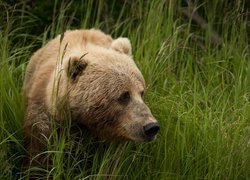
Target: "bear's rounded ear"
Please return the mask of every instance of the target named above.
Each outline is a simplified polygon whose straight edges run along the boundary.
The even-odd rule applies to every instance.
[[[132,56],[132,47],[129,39],[127,38],[120,38],[113,40],[113,42],[111,44],[111,48],[121,53],[128,54],[126,55]]]
[[[75,80],[83,71],[87,66],[87,63],[85,59],[84,61],[84,56],[87,54],[84,54],[84,55],[80,57],[80,58],[76,56],[76,57],[74,56],[69,58],[68,63],[67,61],[65,66],[66,67],[64,67],[67,73],[67,75],[70,79]]]

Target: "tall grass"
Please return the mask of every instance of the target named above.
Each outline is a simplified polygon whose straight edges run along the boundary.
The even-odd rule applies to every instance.
[[[2,11],[1,16],[0,41],[0,179],[27,179],[32,170],[42,179],[50,178],[57,179],[222,179],[249,179],[250,175],[250,63],[250,52],[247,34],[248,21],[242,12],[244,3],[240,1],[232,8],[227,8],[227,1],[208,1],[196,7],[203,9],[202,13],[209,26],[219,32],[222,40],[221,44],[216,44],[211,41],[211,32],[207,30],[202,30],[194,24],[191,20],[183,18],[180,13],[181,1],[138,1],[124,2],[109,1],[108,8],[105,2],[91,0],[79,2],[55,1],[52,17],[52,23],[44,27],[37,27],[40,20],[22,5],[10,6],[1,2]],[[85,134],[70,134],[68,124],[64,126],[60,137],[55,138],[55,143],[49,146],[48,153],[52,158],[53,164],[52,168],[22,170],[22,161],[25,151],[23,147],[22,124],[24,113],[24,102],[21,89],[27,62],[33,51],[66,29],[83,28],[93,28],[100,28],[114,37],[125,36],[129,37],[132,43],[134,59],[141,70],[148,85],[146,100],[161,126],[161,131],[156,141],[147,144],[131,142],[121,143],[110,143],[94,139]],[[80,3],[80,15],[72,9]],[[222,16],[217,16],[219,8],[226,10]],[[36,28],[42,34],[32,34]]]

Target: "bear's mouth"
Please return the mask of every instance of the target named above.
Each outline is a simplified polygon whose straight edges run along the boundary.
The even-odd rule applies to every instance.
[[[129,139],[133,141],[142,142],[149,142],[155,140],[158,133],[160,129],[160,127],[158,123],[156,122],[151,122],[144,125],[143,125],[140,123],[138,123],[132,124],[126,127],[125,128],[126,133],[125,133],[128,138]]]
[[[145,138],[145,142],[149,142],[155,140],[156,139],[156,135],[152,135],[154,136],[146,136]]]
[[[144,132],[142,127],[139,131],[131,136],[130,137],[129,139],[133,141],[142,142],[150,142],[156,139],[157,134],[151,135],[146,135]]]

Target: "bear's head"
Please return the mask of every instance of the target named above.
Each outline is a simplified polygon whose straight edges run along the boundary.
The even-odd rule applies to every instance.
[[[95,45],[91,43],[87,44],[85,50],[77,49],[71,50],[64,63],[64,69],[67,75],[68,81],[68,89],[65,95],[67,96],[68,104],[71,114],[73,120],[83,124],[91,131],[98,136],[103,138],[113,140],[115,139],[141,141],[152,141],[160,128],[156,120],[151,113],[149,108],[144,102],[145,82],[143,77],[133,60],[131,53],[131,46],[130,41],[126,38],[119,38],[112,41],[109,48]]]

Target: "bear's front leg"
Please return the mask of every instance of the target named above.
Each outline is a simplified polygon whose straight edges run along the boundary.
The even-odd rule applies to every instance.
[[[24,164],[27,165],[40,165],[42,166],[48,163],[45,162],[48,160],[47,155],[45,152],[47,149],[48,140],[49,140],[51,133],[51,123],[48,115],[46,114],[43,106],[36,104],[28,104],[26,111],[25,117],[24,128],[24,146],[27,152],[26,151],[26,156]]]

